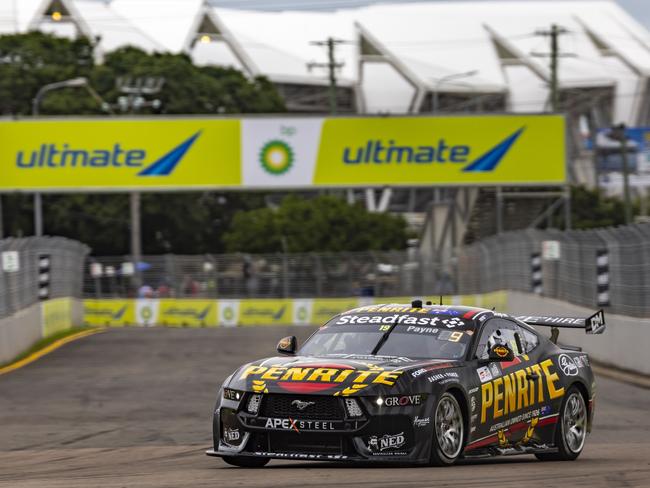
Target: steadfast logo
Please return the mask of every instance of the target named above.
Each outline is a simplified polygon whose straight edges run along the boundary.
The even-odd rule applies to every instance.
[[[166,176],[171,174],[202,132],[200,130],[152,163],[147,164],[148,154],[146,149],[140,148],[125,148],[119,143],[115,143],[112,147],[87,149],[83,148],[76,148],[66,143],[60,145],[53,143],[41,144],[39,148],[29,151],[19,150],[16,155],[16,167],[25,170],[40,169],[87,168],[94,169],[117,168],[142,168],[136,175],[141,176]]]
[[[432,145],[401,145],[394,140],[383,141],[379,139],[366,141],[366,145],[354,148],[348,146],[343,149],[342,160],[345,165],[371,164],[375,165],[398,164],[443,164],[447,163],[465,165],[461,171],[468,172],[488,172],[493,171],[525,129],[522,127],[477,158],[471,161],[472,148],[468,145],[450,145],[442,138]]]

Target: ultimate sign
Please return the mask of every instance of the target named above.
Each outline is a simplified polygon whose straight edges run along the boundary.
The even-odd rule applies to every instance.
[[[595,383],[588,356],[577,348],[557,345],[558,328],[580,328],[589,333],[602,333],[606,327],[602,310],[587,318],[513,316],[479,308],[424,305],[418,299],[408,305],[394,304],[359,307],[333,317],[298,348],[296,337],[284,337],[277,346],[281,357],[266,358],[240,367],[223,382],[213,417],[213,446],[206,454],[223,458],[229,464],[246,467],[262,467],[272,459],[289,459],[378,462],[449,465],[461,458],[531,453],[541,460],[574,460],[580,455],[593,420]],[[533,326],[553,327],[551,340],[540,334]]]

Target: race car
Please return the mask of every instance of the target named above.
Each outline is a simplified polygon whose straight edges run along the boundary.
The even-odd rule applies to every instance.
[[[282,338],[276,348],[281,355],[243,365],[222,383],[213,417],[213,448],[206,453],[239,467],[262,467],[272,459],[414,463],[443,466],[454,464],[458,459],[513,454],[533,454],[540,460],[575,460],[581,453],[594,416],[595,383],[588,355],[576,347],[558,345],[558,327],[579,328],[595,334],[606,330],[603,310],[587,318],[525,316],[515,317],[483,308],[433,305],[416,300],[409,304],[380,304],[360,307],[339,314],[322,326],[298,349],[295,336]],[[550,339],[544,336],[532,325],[553,327]]]

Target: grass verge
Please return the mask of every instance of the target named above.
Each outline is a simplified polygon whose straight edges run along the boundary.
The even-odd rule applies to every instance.
[[[0,375],[15,369],[14,366],[22,362],[28,364],[33,361],[27,361],[30,357],[34,356],[33,360],[35,360],[44,355],[73,340],[75,336],[84,337],[103,330],[103,328],[95,327],[76,327],[61,331],[41,339],[35,343],[27,350],[20,354],[10,361],[0,365]]]

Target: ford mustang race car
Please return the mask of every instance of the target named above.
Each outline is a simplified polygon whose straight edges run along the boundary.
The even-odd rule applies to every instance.
[[[213,448],[206,452],[238,467],[260,467],[275,459],[418,463],[449,466],[461,458],[531,453],[541,460],[575,460],[581,453],[594,416],[595,383],[588,356],[575,347],[557,345],[558,327],[581,328],[588,333],[602,333],[606,327],[602,310],[588,318],[513,316],[480,308],[429,305],[415,299],[411,304],[389,304],[364,306],[339,314],[317,330],[298,350],[295,336],[283,338],[276,347],[283,357],[272,357],[244,365],[226,379],[219,393],[213,417]],[[540,334],[532,325],[553,327],[550,339]]]

